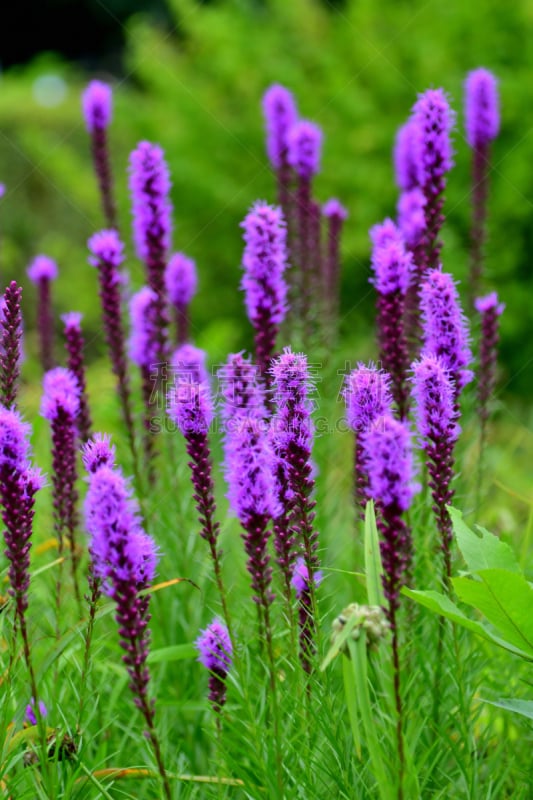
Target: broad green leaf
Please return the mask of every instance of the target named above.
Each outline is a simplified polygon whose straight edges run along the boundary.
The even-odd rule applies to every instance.
[[[176,661],[194,658],[197,656],[198,652],[194,644],[190,643],[178,645],[161,648],[151,651],[148,656],[148,663],[158,663]]]
[[[464,521],[461,512],[453,508],[449,508],[449,511],[458,545],[470,572],[475,573],[482,569],[488,569],[495,568],[509,571],[513,573],[520,573],[520,569],[515,556],[511,548],[497,537],[482,527],[476,526],[481,535],[471,530]]]
[[[485,702],[493,706],[517,713],[530,719],[533,720],[533,701],[528,701],[510,698],[508,699],[501,699],[497,701],[492,701],[484,699]]]
[[[456,578],[451,581],[460,600],[478,609],[508,642],[533,657],[533,616],[531,612],[533,605],[533,590],[522,575],[512,573],[504,569],[485,569],[477,571],[478,580],[467,578]]]
[[[385,606],[385,601],[382,585],[382,575],[383,571],[379,544],[379,540],[377,528],[373,501],[368,501],[366,505],[365,518],[365,528],[364,549],[368,604],[376,606]]]

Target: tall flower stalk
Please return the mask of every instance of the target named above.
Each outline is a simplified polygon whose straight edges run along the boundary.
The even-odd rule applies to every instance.
[[[31,281],[36,285],[38,293],[37,312],[38,317],[37,324],[39,336],[41,365],[45,372],[51,369],[54,365],[53,345],[54,341],[54,324],[51,303],[51,282],[57,279],[58,271],[57,264],[51,259],[43,255],[38,255],[27,268],[27,274]]]
[[[298,615],[300,648],[299,655],[304,672],[310,675],[312,668],[312,659],[316,651],[313,618],[313,610],[312,601],[313,595],[309,579],[309,574],[303,558],[299,557],[295,564],[291,583],[295,590],[298,603]],[[315,587],[319,585],[322,580],[322,571],[315,571],[313,578]]]
[[[43,384],[43,395],[41,405],[41,415],[50,422],[52,441],[52,476],[54,519],[54,527],[57,539],[59,557],[63,558],[65,537],[69,545],[70,553],[71,572],[76,598],[81,610],[81,596],[77,574],[79,559],[76,537],[78,522],[77,502],[79,497],[76,488],[77,470],[76,465],[77,417],[79,410],[80,389],[75,375],[65,368],[58,367],[45,374]],[[58,627],[61,602],[61,566],[60,564],[57,585],[56,603],[58,622]]]
[[[214,619],[205,630],[201,630],[195,644],[199,654],[198,659],[210,673],[209,682],[209,699],[215,712],[219,715],[226,701],[227,683],[227,677],[232,665],[233,648],[232,641],[227,628],[220,620]]]
[[[479,68],[469,73],[465,83],[465,124],[467,141],[472,151],[472,213],[469,290],[473,299],[479,292],[483,274],[484,258],[484,247],[486,240],[486,225],[491,143],[497,137],[500,127],[499,97],[497,81],[493,74],[484,68]]]
[[[190,339],[190,331],[189,306],[197,290],[198,281],[195,262],[182,253],[176,253],[170,258],[165,271],[165,285],[168,298],[174,309],[175,313],[178,346],[184,344]]]
[[[290,226],[292,219],[291,183],[292,173],[288,157],[288,132],[298,117],[296,105],[293,95],[289,90],[277,83],[268,88],[263,97],[262,104],[266,127],[267,137],[266,142],[267,154],[277,179],[277,189],[278,201]]]
[[[117,379],[117,387],[135,468],[137,470],[137,453],[133,417],[131,395],[126,356],[125,337],[121,304],[121,291],[123,279],[119,269],[124,260],[124,246],[115,230],[106,230],[95,234],[89,240],[88,245],[90,253],[89,263],[98,270],[99,284],[99,293],[101,302],[103,326],[113,372]]]
[[[67,368],[75,375],[80,391],[80,401],[77,419],[79,435],[82,443],[87,442],[91,435],[91,429],[92,425],[86,383],[84,357],[84,340],[81,325],[82,314],[76,312],[70,312],[62,316],[67,356]]]
[[[90,136],[93,164],[99,187],[102,207],[106,223],[109,228],[118,229],[117,222],[116,206],[114,197],[112,173],[109,154],[107,132],[112,116],[112,90],[110,86],[98,80],[94,80],[89,83],[82,95],[82,108],[87,130]]]
[[[274,353],[279,326],[285,319],[287,290],[284,273],[287,266],[286,227],[281,209],[258,202],[252,208],[243,222],[245,246],[243,257],[244,274],[241,283],[241,287],[245,293],[245,300],[248,317],[255,331],[255,348],[256,360],[261,373],[268,385],[269,377],[268,369]]]
[[[15,409],[18,390],[18,382],[20,374],[22,327],[21,300],[22,288],[17,285],[16,281],[12,281],[5,290],[2,300],[0,323],[0,400],[5,407]]]
[[[324,303],[326,316],[327,338],[329,345],[335,340],[338,326],[340,290],[340,244],[343,225],[348,216],[346,208],[335,198],[330,198],[322,208],[322,215],[327,221],[327,235],[326,252],[323,264],[322,283],[321,290],[324,294]]]
[[[400,231],[390,219],[381,225],[376,226],[369,232],[374,243],[371,262],[374,274],[371,280],[377,291],[377,323],[380,361],[383,367],[391,375],[391,390],[397,405],[400,419],[406,419],[409,407],[409,395],[407,387],[407,371],[409,362],[408,345],[405,333],[404,323],[405,301],[412,269],[412,254],[406,250]]]
[[[130,679],[129,687],[133,695],[134,702],[144,716],[148,737],[152,746],[161,778],[165,798],[171,800],[172,794],[155,726],[155,713],[154,702],[148,695],[150,676],[147,660],[149,649],[149,595],[147,591],[154,577],[158,555],[154,541],[142,529],[139,518],[138,507],[127,482],[119,471],[105,464],[90,475],[88,491],[85,502],[86,526],[91,538],[90,547],[94,563],[95,574],[102,582],[102,589],[116,604],[116,620],[119,627],[120,645],[124,651],[123,660]]]

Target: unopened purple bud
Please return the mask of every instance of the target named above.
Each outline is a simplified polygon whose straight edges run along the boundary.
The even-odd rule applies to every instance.
[[[411,443],[409,431],[405,424],[388,415],[385,415],[376,419],[369,430],[361,436],[369,482],[369,494],[371,498],[386,506],[404,511],[408,509],[417,487],[413,480],[414,476]]]
[[[32,282],[36,284],[44,280],[49,281],[55,280],[58,275],[58,268],[56,262],[50,258],[44,255],[38,255],[31,263],[27,270],[27,275]]]
[[[288,161],[301,179],[310,180],[320,169],[320,164],[323,134],[319,126],[307,120],[299,120],[292,125],[287,135],[288,151]]]
[[[406,244],[410,248],[414,248],[422,243],[422,239],[426,226],[425,212],[426,200],[424,194],[420,188],[415,188],[411,190],[402,192],[399,198],[397,207],[398,217],[398,225]]]
[[[297,120],[297,110],[295,101],[291,91],[280,85],[274,84],[265,92],[262,103],[267,131],[267,155],[273,167],[279,170],[287,156],[287,135],[289,130]]]
[[[115,446],[111,444],[111,437],[107,434],[97,433],[82,447],[82,459],[84,467],[88,473],[95,473],[101,466],[107,466],[113,468],[115,465],[115,454],[116,456]]]
[[[231,668],[232,662],[233,649],[229,633],[226,626],[219,619],[215,619],[206,629],[201,631],[195,643],[199,653],[198,659],[206,669],[221,674],[227,674]]]
[[[190,434],[206,434],[214,417],[214,408],[208,384],[204,383],[194,383],[185,379],[178,382],[169,393],[168,400],[168,413],[177,425],[181,433],[186,437]]]
[[[295,590],[297,598],[299,598],[304,594],[310,592],[309,572],[303,557],[299,557],[295,563],[291,583]],[[317,570],[313,575],[315,587],[321,583],[323,578],[323,574],[321,570]]]
[[[175,307],[182,308],[188,305],[191,301],[197,290],[197,275],[195,261],[184,254],[178,252],[171,257],[165,271],[165,282],[166,290],[170,301]]]
[[[359,434],[369,429],[374,420],[381,416],[391,413],[392,405],[391,380],[388,373],[372,364],[368,366],[360,363],[346,378],[344,393],[347,421],[350,428]]]
[[[156,312],[157,296],[153,290],[146,286],[131,297],[130,305],[131,332],[129,342],[129,354],[132,361],[139,366],[148,369],[157,362],[157,343]]]
[[[175,349],[171,359],[172,373],[175,383],[183,380],[195,383],[209,383],[209,375],[206,365],[206,355],[205,351],[191,344],[187,343]]]
[[[55,419],[61,411],[74,418],[78,412],[80,391],[76,378],[70,370],[62,367],[57,367],[47,372],[44,377],[43,382],[43,394],[40,412],[42,416],[49,420]]]
[[[485,146],[498,135],[500,127],[499,97],[497,80],[491,72],[483,68],[478,68],[468,74],[465,83],[465,123],[467,142],[473,148]]]
[[[418,186],[417,147],[418,149],[418,133],[417,124],[414,119],[409,119],[404,125],[399,128],[396,137],[393,156],[394,162],[396,182],[399,188],[403,191],[409,191]]]
[[[110,86],[98,80],[93,80],[88,85],[82,94],[82,108],[88,132],[92,133],[97,129],[102,129],[107,128],[111,120],[112,112],[112,90]]]
[[[27,722],[31,725],[36,726],[37,724],[37,719],[35,713],[35,699],[32,697],[30,702],[27,706],[25,712],[25,717]],[[41,718],[47,718],[48,712],[45,704],[41,699],[38,704],[40,714]]]

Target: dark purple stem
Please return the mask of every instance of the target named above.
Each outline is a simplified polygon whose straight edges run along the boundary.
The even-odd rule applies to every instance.
[[[176,308],[177,339],[178,346],[181,346],[189,341],[189,330],[190,326],[189,311],[188,305],[183,305]]]
[[[488,177],[490,150],[489,143],[477,145],[473,150],[472,171],[472,213],[469,292],[472,301],[479,293],[483,275],[484,257],[484,247],[486,239],[486,229],[488,186]]]
[[[144,431],[143,436],[144,464],[149,484],[155,479],[154,468],[155,448],[154,445],[154,432],[152,428],[152,421],[154,412],[156,408],[155,396],[156,388],[154,381],[154,377],[149,367],[141,366],[141,388],[143,403],[143,427]]]
[[[107,132],[105,127],[96,126],[92,128],[90,136],[93,163],[100,191],[102,207],[108,227],[113,229],[118,230],[116,209],[115,201],[113,195],[113,184],[108,147],[107,136]]]
[[[84,339],[80,328],[74,325],[65,327],[65,333],[67,356],[67,367],[76,377],[80,391],[79,402],[80,402],[77,420],[78,429],[80,438],[83,443],[87,442],[91,436],[91,430],[92,424],[89,407],[85,374],[85,369],[83,353],[84,347]]]
[[[311,262],[312,236],[311,213],[311,179],[300,176],[298,177],[297,200],[298,234],[297,241],[297,265],[298,273],[295,277],[296,291],[300,294],[296,304],[300,311],[301,319],[307,329],[311,312],[312,288],[312,266]]]
[[[434,177],[432,182],[423,187],[425,201],[424,212],[425,216],[424,251],[425,263],[422,271],[430,270],[439,268],[442,245],[439,234],[445,219],[442,212],[443,206],[443,194],[446,184],[445,177]],[[443,162],[436,152],[435,171],[439,170]]]
[[[1,402],[7,408],[15,409],[20,371],[22,324],[21,304],[22,288],[17,285],[16,281],[12,281],[4,292],[4,302],[3,317],[1,325],[0,356],[0,382]]]
[[[429,483],[434,504],[433,509],[436,518],[437,526],[441,539],[441,546],[444,556],[444,582],[446,590],[449,591],[451,575],[451,545],[453,540],[452,525],[446,506],[451,504],[454,493],[450,486],[453,475],[454,457],[454,442],[449,440],[442,436],[431,440],[426,447],[426,453],[428,457],[426,464],[430,478]]]
[[[53,355],[53,318],[51,306],[51,281],[47,278],[40,278],[38,282],[38,318],[37,322],[40,340],[40,349],[41,363],[44,373],[53,367],[55,363]]]
[[[391,376],[393,398],[397,402],[399,416],[402,421],[407,417],[409,406],[409,393],[406,380],[409,363],[408,350],[403,321],[405,302],[405,295],[397,290],[389,294],[378,294],[377,301],[377,313],[378,337],[381,365]]]
[[[422,330],[420,314],[420,310],[419,293],[426,269],[426,261],[423,242],[417,242],[414,246],[410,248],[413,258],[413,266],[405,299],[404,322],[405,334],[405,338],[408,344],[410,361],[414,359],[420,354],[420,349]]]
[[[324,261],[323,282],[323,288],[326,304],[328,323],[330,331],[330,341],[334,340],[338,326],[339,308],[340,284],[340,241],[343,224],[342,218],[337,215],[330,215],[328,219],[327,244],[326,256]]]

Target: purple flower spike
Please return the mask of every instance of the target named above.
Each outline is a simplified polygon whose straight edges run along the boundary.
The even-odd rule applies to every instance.
[[[172,378],[174,382],[185,380],[195,383],[209,383],[209,375],[206,365],[206,355],[205,351],[191,344],[186,343],[176,349],[173,354],[171,360],[171,366]]]
[[[189,339],[189,324],[188,307],[197,290],[198,281],[195,262],[182,253],[175,253],[169,261],[165,271],[165,284],[168,297],[176,311],[177,329],[177,338],[178,344],[183,344]]]
[[[280,209],[259,201],[252,208],[243,222],[245,248],[243,258],[244,275],[241,286],[245,293],[245,299],[248,316],[255,330],[255,341],[256,359],[262,374],[266,377],[275,346],[276,339],[280,324],[285,319],[287,288],[283,274],[287,266],[286,232],[285,221]]]
[[[18,381],[20,373],[22,326],[21,304],[22,288],[17,286],[16,281],[12,281],[6,289],[2,298],[0,320],[0,400],[4,406],[15,409],[18,389]]]
[[[396,137],[393,156],[394,162],[396,182],[399,188],[404,192],[410,191],[418,187],[418,167],[417,160],[418,138],[418,129],[416,121],[411,118],[403,125],[398,130]]]
[[[479,369],[477,390],[479,405],[479,412],[482,429],[482,444],[484,443],[486,427],[489,416],[489,409],[488,404],[496,383],[497,347],[499,339],[499,318],[505,309],[505,305],[499,302],[497,293],[493,292],[488,295],[475,300],[475,308],[481,317],[481,334],[479,358]]]
[[[28,723],[33,726],[37,726],[37,718],[35,712],[35,700],[32,696],[30,703],[26,707],[25,714],[25,718]],[[39,714],[43,719],[48,716],[48,712],[45,704],[41,699],[38,703]]]
[[[456,402],[464,385],[472,380],[473,374],[467,367],[471,364],[473,359],[469,344],[468,324],[462,311],[456,286],[452,276],[439,270],[433,270],[427,274],[420,291],[420,305],[423,329],[424,353],[440,356],[445,367],[449,372],[454,383]]]
[[[156,309],[157,297],[155,292],[146,285],[131,297],[130,304],[131,334],[129,341],[129,356],[136,365],[150,372],[157,364],[156,321]]]
[[[52,456],[53,466],[52,475],[54,518],[54,527],[58,542],[58,553],[61,558],[63,554],[65,535],[67,538],[71,555],[71,571],[77,601],[81,604],[81,596],[78,582],[77,571],[79,560],[75,535],[78,523],[77,503],[78,495],[76,488],[77,473],[76,462],[77,417],[80,403],[80,389],[75,375],[67,369],[58,367],[45,374],[43,384],[43,395],[41,403],[41,415],[50,421],[52,436]],[[61,576],[58,580],[56,603],[59,611],[61,599]]]
[[[267,131],[267,154],[270,161],[275,170],[279,170],[287,160],[288,146],[287,136],[289,130],[297,120],[297,110],[295,101],[291,91],[280,85],[274,84],[265,92],[262,102]]]
[[[168,413],[177,425],[180,431],[186,438],[192,434],[201,434],[206,435],[214,417],[214,407],[208,385],[204,383],[193,383],[187,380],[181,380],[171,391],[168,398]]]
[[[425,229],[425,217],[424,210],[426,203],[425,197],[421,189],[416,188],[401,193],[397,206],[398,216],[398,226],[406,244],[409,249],[415,252],[423,237]]]
[[[84,340],[81,327],[82,315],[76,312],[70,312],[62,316],[67,352],[67,368],[75,375],[80,391],[80,405],[77,419],[79,434],[82,442],[86,442],[90,438],[92,425],[87,394],[84,359],[83,353],[84,347]]]
[[[252,362],[250,357],[246,357],[241,353],[228,355],[227,363],[218,370],[218,381],[222,398],[221,415],[227,432],[232,428],[235,420],[242,416],[247,416],[261,419],[265,417],[264,391],[257,365]]]
[[[121,304],[121,289],[122,279],[119,269],[124,259],[124,246],[116,230],[106,230],[95,234],[89,239],[88,246],[91,253],[88,262],[98,270],[99,280],[99,293],[101,302],[104,331],[113,371],[117,378],[118,390],[131,449],[135,460],[136,452],[129,380],[127,368],[125,340]]]
[[[455,121],[455,114],[451,109],[445,92],[441,89],[431,89],[420,95],[413,109],[414,120],[417,127],[418,145],[416,152],[418,171],[418,184],[423,191],[426,200],[425,211],[426,220],[425,255],[424,269],[434,269],[438,265],[441,246],[439,235],[444,219],[442,214],[443,200],[442,196],[446,185],[446,174],[453,167],[452,155],[451,134]]]
[[[409,431],[405,424],[394,419],[390,416],[385,415],[376,419],[369,430],[362,437],[365,467],[367,471],[369,487],[368,491],[369,497],[375,500],[379,513],[379,524],[383,539],[381,550],[384,572],[383,579],[384,593],[389,605],[388,612],[392,630],[396,630],[396,614],[400,602],[399,593],[411,555],[410,532],[401,516],[409,507],[416,488],[413,479],[413,466],[411,445]]]
[[[57,264],[51,259],[43,255],[38,255],[27,268],[27,274],[31,281],[37,286],[38,294],[38,318],[37,322],[40,342],[41,363],[44,371],[51,369],[54,363],[53,352],[53,317],[51,305],[51,290],[50,283],[57,278],[58,272]]]
[[[340,286],[340,241],[343,225],[348,216],[346,208],[335,198],[330,198],[322,208],[322,215],[328,222],[327,253],[323,266],[323,287],[326,303],[326,312],[328,317],[330,329],[330,343],[335,339],[335,332],[338,322]]]
[[[117,229],[116,207],[113,195],[113,184],[107,138],[107,129],[111,121],[112,113],[112,90],[110,86],[100,81],[95,80],[90,82],[82,94],[82,109],[86,125],[90,138],[93,164],[99,187],[105,220],[109,228]]]
[[[487,236],[486,226],[490,163],[490,146],[493,139],[498,135],[500,126],[499,100],[498,85],[495,76],[486,69],[480,68],[469,73],[465,83],[465,124],[467,140],[472,150],[472,214],[470,268],[470,287],[471,299],[478,294],[483,275],[484,259],[484,249]]]
[[[375,419],[385,414],[392,414],[391,380],[389,374],[372,364],[368,366],[361,364],[346,377],[345,387],[343,392],[346,404],[346,417],[349,427],[355,432],[354,463],[354,497],[356,510],[359,517],[364,520],[365,509],[367,498],[367,475],[363,465],[363,448],[361,442],[361,435],[368,431]]]
[[[209,699],[215,712],[219,713],[226,701],[226,678],[232,666],[233,649],[230,636],[227,628],[220,620],[216,619],[205,629],[201,631],[195,643],[199,653],[198,659],[211,674],[209,680]]]
[[[455,389],[451,376],[440,358],[428,354],[413,364],[413,392],[415,403],[415,415],[419,432],[423,439],[423,445],[427,460],[427,466],[430,478],[429,484],[434,504],[433,508],[441,541],[441,545],[444,556],[444,581],[448,588],[451,575],[451,546],[453,537],[451,520],[446,507],[452,503],[454,493],[451,487],[454,462],[454,447],[460,431],[457,421],[458,413],[455,401]]]
[[[82,457],[83,465],[87,472],[92,473],[96,472],[101,466],[115,467],[115,461],[116,453],[115,446],[111,444],[111,440],[108,434],[97,433],[82,447]]]
[[[371,229],[371,237],[375,242],[371,259],[374,277],[369,280],[377,289],[377,320],[380,360],[385,370],[391,375],[393,396],[397,404],[400,418],[404,419],[408,412],[408,394],[406,382],[408,363],[408,348],[404,326],[404,316],[406,296],[413,267],[412,255],[405,247],[399,230],[386,220],[384,224]]]
[[[491,72],[483,68],[478,68],[468,74],[465,83],[465,125],[468,145],[472,148],[483,147],[498,136],[500,125],[499,97],[497,80]]]
[[[287,134],[288,156],[288,161],[300,178],[309,180],[319,171],[323,136],[322,131],[318,125],[306,120],[299,120],[292,125]]]

